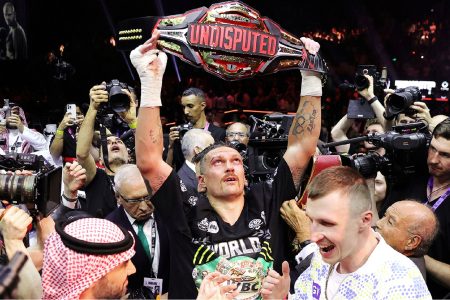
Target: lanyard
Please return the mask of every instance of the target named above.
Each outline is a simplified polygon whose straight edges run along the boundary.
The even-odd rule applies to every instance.
[[[448,196],[450,196],[450,186],[443,195],[441,195],[434,205],[430,208],[434,211],[438,210],[437,209]],[[431,193],[433,189],[433,177],[430,177],[427,185]]]
[[[208,129],[210,124],[207,120],[205,123],[204,129],[202,130],[207,131],[208,131]]]

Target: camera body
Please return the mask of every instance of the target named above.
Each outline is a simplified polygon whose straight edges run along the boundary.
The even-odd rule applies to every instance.
[[[176,129],[179,133],[180,140],[181,140],[185,133],[190,130],[193,129],[193,124],[189,122],[190,123],[182,124],[176,127]]]
[[[392,120],[396,116],[401,113],[405,113],[407,115],[412,115],[417,112],[409,107],[413,104],[413,103],[422,99],[421,91],[418,87],[414,86],[410,86],[405,88],[397,89],[393,94],[389,95],[386,101],[386,106],[385,119]]]
[[[107,83],[106,84],[106,90],[109,96],[108,105],[113,111],[117,113],[124,112],[128,111],[130,107],[130,99],[128,95],[121,89],[125,89],[131,91],[129,86],[125,83],[121,82],[117,79],[114,79]]]
[[[394,127],[394,131],[389,131],[384,134],[374,135],[368,135],[367,140],[375,145],[386,149],[386,153],[383,157],[374,151],[366,155],[354,157],[341,155],[343,164],[353,167],[365,177],[375,177],[378,170],[388,178],[393,181],[415,173],[419,167],[417,161],[423,161],[423,157],[427,157],[427,150],[431,140],[431,136],[423,122],[408,124]]]
[[[358,65],[356,71],[355,78],[354,83],[355,81],[355,87],[359,92],[369,87],[370,83],[368,79],[363,75],[369,75],[373,77],[373,84],[375,93],[382,93],[387,86],[386,82],[387,78],[387,70],[384,66],[381,72],[378,72],[375,65]]]

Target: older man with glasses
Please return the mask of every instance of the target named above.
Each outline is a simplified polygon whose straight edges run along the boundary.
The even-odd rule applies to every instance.
[[[168,290],[169,284],[168,275],[169,277],[169,242],[167,234],[162,221],[154,211],[154,207],[152,203],[143,179],[136,165],[130,164],[125,164],[118,169],[114,178],[116,195],[117,200],[120,205],[117,209],[110,213],[106,218],[116,224],[132,232],[136,242],[136,253],[131,260],[136,267],[136,273],[129,277],[128,291],[131,297],[135,299],[154,297],[160,292],[164,293]]]
[[[226,139],[227,143],[229,143],[236,142],[241,143],[247,146],[249,141],[250,131],[250,126],[246,124],[239,122],[235,122],[228,126],[226,130]]]

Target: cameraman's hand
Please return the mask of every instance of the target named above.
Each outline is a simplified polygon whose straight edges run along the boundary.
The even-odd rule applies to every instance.
[[[64,116],[57,129],[60,130],[64,131],[66,128],[71,126],[74,125],[75,120],[72,118],[70,113],[66,112],[66,114]]]
[[[124,112],[118,113],[121,118],[128,124],[131,124],[137,120],[136,113],[136,109],[137,105],[136,102],[136,98],[135,94],[126,89],[122,89],[123,92],[127,94],[130,100],[130,107],[128,111]]]
[[[426,104],[423,102],[416,101],[418,102],[414,102],[412,106],[411,104],[410,108],[414,109],[417,113],[414,115],[414,119],[418,120],[422,120],[426,122],[428,126],[432,122],[432,118],[430,114],[430,111]]]
[[[180,137],[179,131],[177,126],[175,126],[170,128],[169,137],[169,147],[170,149],[173,145],[174,141],[179,139]]]
[[[24,124],[23,124],[21,119],[19,115],[13,114],[7,118],[7,122],[12,126],[16,126],[20,132],[21,133],[23,133],[24,128]]]
[[[375,95],[374,94],[373,77],[370,75],[364,74],[364,77],[368,78],[369,84],[368,88],[358,91],[359,94],[368,101],[368,100],[372,99]]]
[[[4,214],[0,222],[0,230],[2,234],[5,241],[22,241],[26,235],[28,226],[32,223],[32,219],[28,213],[21,209],[15,206],[9,206],[5,211],[4,209],[0,210],[0,214]]]
[[[63,169],[64,195],[69,198],[74,199],[77,197],[77,191],[85,185],[86,179],[86,171],[76,160],[72,163],[66,163]]]
[[[395,90],[391,89],[384,89],[385,96],[384,99],[384,107],[386,107],[386,104],[387,100],[391,94],[395,93]]]
[[[104,103],[108,102],[108,100],[109,96],[107,91],[106,90],[106,86],[104,81],[101,85],[96,85],[91,88],[89,93],[90,99],[90,108],[91,108],[97,111],[100,107],[101,104]]]

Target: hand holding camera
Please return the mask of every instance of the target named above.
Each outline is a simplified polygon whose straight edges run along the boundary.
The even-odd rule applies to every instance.
[[[15,241],[22,241],[27,233],[28,227],[32,221],[32,217],[27,213],[23,210],[15,206],[10,206],[6,209],[1,211],[0,226],[0,230],[3,236],[4,240]]]
[[[95,109],[93,110],[97,111],[101,108],[102,104],[107,103],[109,98],[109,95],[107,90],[106,89],[106,83],[104,82],[100,85],[96,85],[91,88],[89,93],[90,99],[90,108]]]

